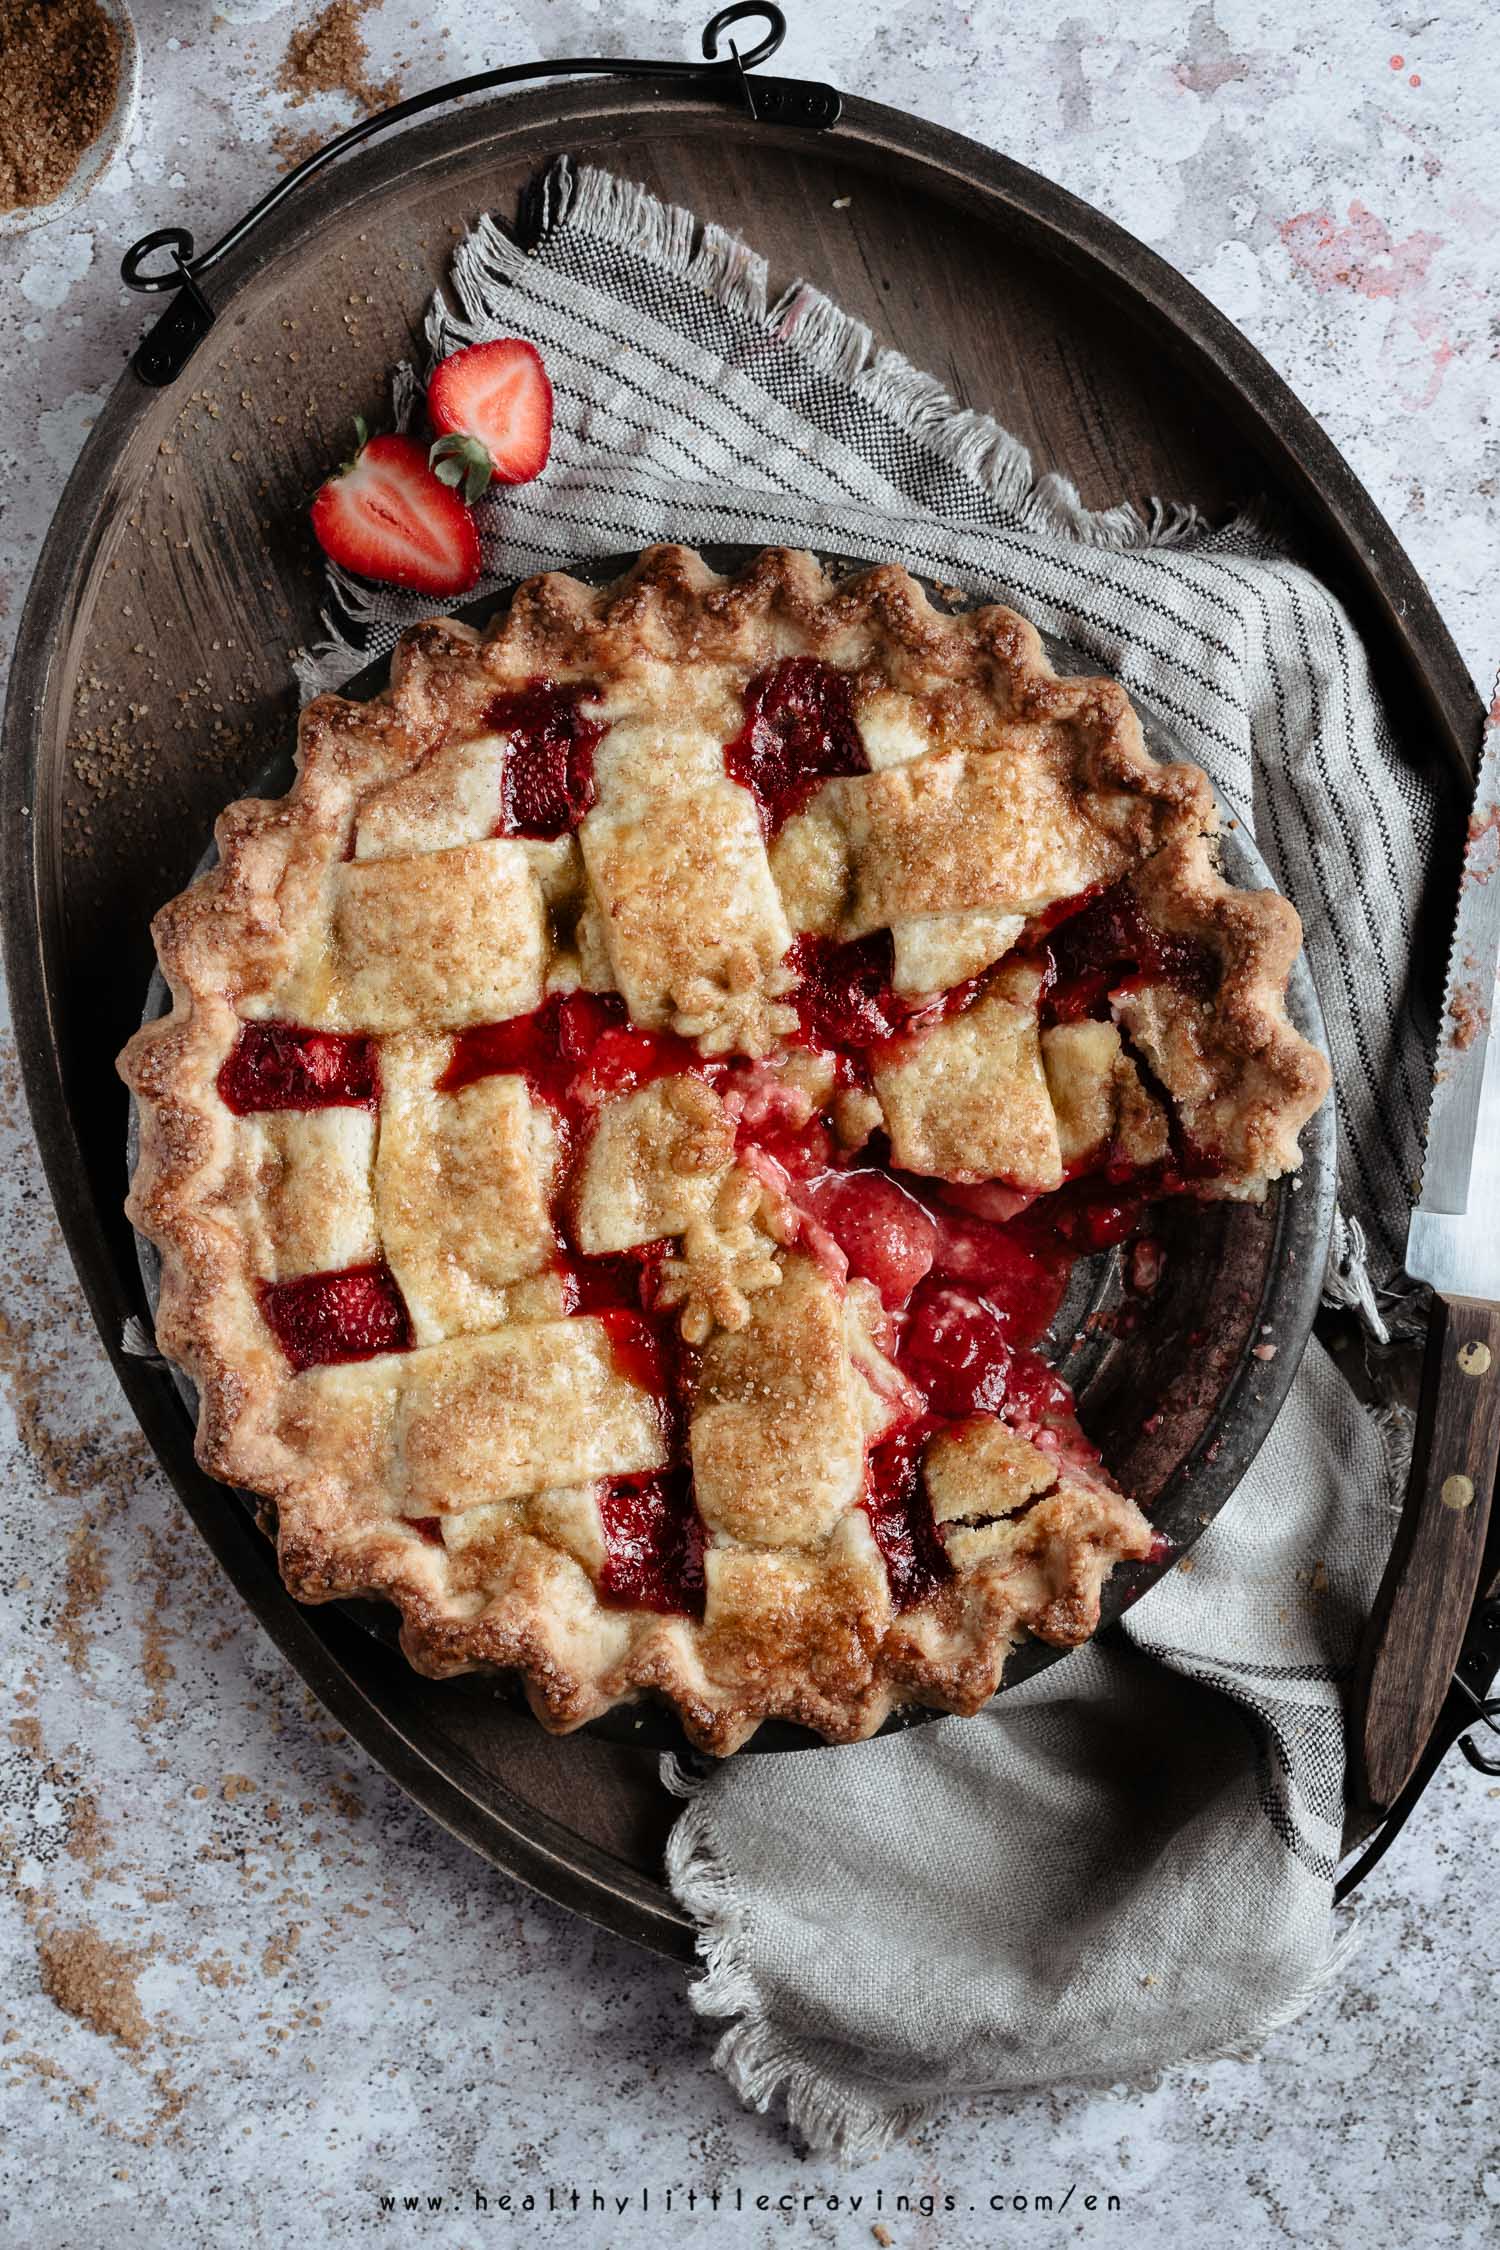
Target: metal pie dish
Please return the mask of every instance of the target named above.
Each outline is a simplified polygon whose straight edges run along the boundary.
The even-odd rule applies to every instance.
[[[1118,1564],[1104,1585],[1098,1631],[1106,1630],[1178,1562],[1232,1496],[1270,1429],[1300,1362],[1318,1309],[1336,1200],[1336,1125],[1331,1095],[1301,1130],[1302,1169],[1272,1184],[1262,1204],[1169,1197],[1150,1207],[1150,1231],[1165,1253],[1161,1280],[1147,1297],[1128,1292],[1120,1248],[1078,1259],[1057,1315],[1038,1348],[1074,1393],[1080,1421],[1121,1489],[1132,1496],[1171,1546],[1162,1562]],[[671,1707],[654,1700],[619,1705],[576,1731],[651,1751],[697,1755]],[[1218,859],[1226,879],[1245,889],[1276,887],[1248,832],[1221,803]],[[1328,1058],[1327,1032],[1305,956],[1299,953],[1287,985],[1287,1011],[1298,1032]],[[738,1753],[841,1748],[792,1721],[765,1720]],[[1010,1652],[999,1694],[1071,1653],[1028,1635]],[[1132,691],[1146,745],[1162,762],[1192,760],[1170,723]],[[331,1605],[398,1652],[399,1623],[390,1603],[350,1599]],[[1043,647],[1059,675],[1099,674],[1101,666],[1074,645],[1043,632]],[[291,787],[295,768],[290,746],[261,769],[248,794],[275,798]],[[570,562],[569,572],[590,585],[604,586],[633,566],[633,554]],[[482,629],[512,598],[515,584],[451,611],[462,623]],[[338,692],[357,701],[372,698],[387,685],[388,656],[355,673]],[[964,596],[912,572],[935,606],[951,614],[986,605],[989,595]],[[159,1300],[161,1265],[155,1246],[137,1233],[139,1268],[153,1317]],[[759,548],[706,545],[699,550],[712,568],[728,576],[746,567]],[[887,1736],[952,1714],[911,1705],[893,1713],[878,1733]],[[167,1014],[171,996],[159,967],[150,979],[142,1021]],[[845,576],[874,566],[857,558],[823,551],[817,558],[831,576]],[[185,1410],[196,1425],[199,1395],[186,1373],[170,1369]],[[128,1171],[134,1173],[139,1141],[138,1110],[132,1095],[127,1133]],[[496,1688],[521,1700],[512,1676],[497,1675]],[[194,874],[215,865],[218,850],[211,844]],[[252,1494],[236,1494],[253,1517],[262,1505]]]

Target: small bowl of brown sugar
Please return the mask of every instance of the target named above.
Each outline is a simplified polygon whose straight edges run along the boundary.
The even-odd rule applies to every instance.
[[[72,208],[96,185],[133,130],[139,102],[140,54],[133,18],[123,0],[0,0],[0,236],[44,225]]]

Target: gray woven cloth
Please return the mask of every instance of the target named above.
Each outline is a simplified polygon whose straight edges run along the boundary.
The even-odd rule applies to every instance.
[[[740,1757],[721,1770],[667,1776],[687,1800],[670,1845],[669,1878],[702,1932],[694,2007],[721,2026],[717,2065],[757,2107],[784,2100],[791,2125],[814,2146],[871,2155],[953,2094],[1149,2072],[1182,2057],[1243,2050],[1303,2008],[1340,1961],[1330,1904],[1344,1816],[1343,1689],[1392,1531],[1401,1433],[1359,1407],[1326,1353],[1312,1346],[1274,1431],[1228,1510],[1113,1635],[1004,1696],[980,1717],[836,1752]],[[1424,777],[1401,760],[1354,632],[1334,599],[1251,522],[1211,536],[1187,509],[1088,511],[995,423],[967,411],[808,285],[768,303],[765,264],[744,244],[608,174],[561,160],[538,190],[527,250],[486,220],[464,242],[428,324],[435,355],[488,336],[520,332],[543,351],[558,394],[555,451],[543,479],[480,504],[486,569],[492,583],[657,541],[791,543],[891,560],[1005,601],[1086,651],[1169,718],[1301,909],[1336,1063],[1343,1205],[1328,1290],[1379,1330],[1395,1279],[1430,1081],[1426,1036],[1407,1008],[1406,965],[1434,808]],[[305,686],[336,684],[429,605],[334,576],[330,643],[304,661]]]

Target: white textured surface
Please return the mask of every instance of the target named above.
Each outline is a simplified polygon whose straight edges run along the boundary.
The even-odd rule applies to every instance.
[[[878,2220],[901,2250],[976,2240],[1357,2245],[1489,2243],[1500,2229],[1500,1937],[1487,1898],[1500,1795],[1455,1761],[1361,1906],[1364,1941],[1345,1979],[1253,2061],[1181,2067],[1152,2090],[1110,2088],[968,2104],[870,2174],[844,2180],[792,2156],[778,2127],[742,2115],[710,2071],[674,1971],[584,1928],[492,1875],[359,1762],[297,1686],[204,1557],[120,1404],[63,1254],[28,1136],[9,1044],[0,1094],[0,1440],[7,1500],[0,1540],[6,1690],[0,1968],[0,2240],[33,2246],[415,2239],[461,2245],[537,2237],[621,2246],[663,2239],[867,2244]],[[950,123],[1051,173],[1160,249],[1243,326],[1324,422],[1415,554],[1487,693],[1498,657],[1494,310],[1500,255],[1492,69],[1485,0],[1449,0],[1440,19],[1362,0],[1315,34],[1283,0],[1084,5],[796,0],[785,64]],[[128,161],[57,227],[1,243],[0,632],[8,636],[59,484],[141,321],[113,274],[136,232],[184,213],[206,240],[255,192],[284,100],[265,91],[306,0],[136,0],[147,57],[143,120]],[[697,28],[653,6],[437,4],[421,22],[396,0],[366,21],[377,68],[399,56],[407,86],[539,51],[674,52]],[[130,2047],[60,2010],[40,1987],[47,1918],[133,1949],[143,2032]],[[1065,2195],[1065,2212],[988,2217],[990,2196]],[[499,2208],[552,2187],[582,2194],[577,2217]],[[447,2215],[382,2217],[380,2194],[448,2197]],[[348,112],[330,98],[290,117],[332,129]],[[683,2208],[687,2189],[722,2195],[718,2218]],[[590,2212],[591,2190],[634,2205]]]

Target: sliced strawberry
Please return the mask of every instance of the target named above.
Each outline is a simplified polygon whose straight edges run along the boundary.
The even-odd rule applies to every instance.
[[[320,1031],[275,1021],[243,1023],[235,1045],[220,1070],[217,1082],[220,1097],[235,1114],[341,1107],[378,1109],[380,1100],[378,1052],[375,1041],[366,1035]]]
[[[427,391],[428,415],[440,443],[433,448],[455,481],[462,475],[467,485],[469,456],[446,447],[444,441],[454,435],[478,441],[488,455],[491,473],[497,482],[516,485],[533,479],[545,465],[550,450],[553,414],[553,389],[535,346],[517,337],[468,346],[442,361],[433,373]]]
[[[933,1264],[938,1231],[932,1216],[888,1174],[871,1168],[842,1172],[825,1172],[803,1183],[798,1198],[833,1236],[847,1257],[850,1271],[874,1282],[887,1309],[901,1309]]]
[[[706,1542],[704,1525],[695,1503],[691,1472],[683,1469],[615,1477],[599,1488],[599,1504],[604,1534],[605,1562],[597,1580],[603,1599],[618,1607],[702,1616],[705,1601],[703,1555]]]
[[[356,1361],[413,1348],[410,1318],[396,1281],[383,1261],[358,1267],[316,1272],[284,1282],[261,1281],[257,1286],[261,1310],[293,1370],[300,1373],[314,1366]]]
[[[477,582],[481,565],[479,538],[473,520],[458,494],[442,483],[429,467],[422,445],[407,436],[391,434],[362,439],[354,459],[318,490],[311,509],[313,531],[325,553],[342,566],[361,575],[418,592],[446,595],[464,592]]]
[[[900,1612],[928,1600],[954,1573],[935,1523],[922,1472],[922,1458],[933,1424],[922,1420],[868,1450],[864,1504],[886,1570],[895,1607]]]
[[[931,1409],[948,1417],[962,1417],[981,1412],[997,1412],[1004,1405],[1012,1355],[1003,1320],[993,1306],[965,1291],[929,1282],[918,1290],[900,1346],[900,1369],[925,1392]]]

